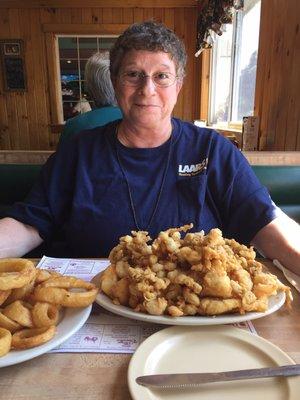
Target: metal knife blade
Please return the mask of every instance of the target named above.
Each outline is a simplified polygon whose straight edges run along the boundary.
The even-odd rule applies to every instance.
[[[149,387],[164,388],[177,388],[181,387],[194,386],[205,383],[220,382],[239,380],[247,379],[268,378],[266,377],[291,376],[300,375],[300,364],[296,364],[294,365],[289,365],[277,367],[273,367],[241,370],[221,372],[211,373],[191,373],[169,374],[148,375],[136,377],[136,382],[140,385]]]

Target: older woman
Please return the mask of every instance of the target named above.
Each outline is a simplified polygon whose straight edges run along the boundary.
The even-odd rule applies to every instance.
[[[162,230],[192,222],[196,231],[203,229],[207,232],[212,228],[219,227],[227,237],[232,237],[246,244],[252,243],[270,258],[277,258],[288,267],[296,271],[300,264],[299,226],[282,213],[272,202],[266,189],[259,183],[243,155],[227,140],[218,134],[171,117],[172,111],[183,83],[186,58],[184,47],[175,34],[163,25],[151,21],[132,25],[118,39],[110,54],[111,75],[118,102],[123,112],[123,119],[78,135],[66,145],[62,145],[54,156],[46,163],[39,182],[25,202],[16,205],[10,215],[0,225],[2,256],[21,255],[43,241],[49,241],[57,229],[64,229],[68,246],[67,255],[87,257],[107,256],[120,237],[134,230],[147,230],[152,237]]]
[[[74,134],[83,130],[91,129],[100,126],[104,125],[111,121],[122,118],[122,114],[119,108],[118,108],[113,86],[112,85],[110,77],[109,64],[110,64],[109,60],[103,59],[103,55],[97,52],[88,59],[85,69],[85,87],[90,96],[92,108],[92,110],[67,120],[60,137],[60,143]]]

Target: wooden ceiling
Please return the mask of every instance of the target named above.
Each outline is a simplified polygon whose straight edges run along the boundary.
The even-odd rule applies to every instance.
[[[196,0],[125,0],[121,1],[117,0],[110,0],[109,2],[105,0],[38,0],[0,0],[0,8],[20,8],[18,9],[27,8],[67,8],[98,7],[121,8],[129,7],[140,8],[168,8],[197,7],[199,2]]]

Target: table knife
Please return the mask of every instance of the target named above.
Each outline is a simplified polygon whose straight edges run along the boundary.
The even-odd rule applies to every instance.
[[[143,386],[157,388],[175,388],[193,386],[206,383],[230,381],[248,379],[253,379],[285,376],[283,377],[300,375],[300,364],[296,364],[294,365],[288,365],[284,366],[263,368],[239,370],[222,372],[208,373],[189,373],[167,374],[150,375],[140,376],[136,378],[136,383]]]

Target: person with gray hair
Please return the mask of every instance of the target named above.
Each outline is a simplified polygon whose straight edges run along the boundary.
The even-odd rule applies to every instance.
[[[74,134],[81,131],[90,129],[107,124],[109,122],[122,118],[122,114],[119,108],[118,109],[114,90],[110,76],[110,64],[109,60],[103,58],[103,54],[97,52],[90,57],[87,62],[85,68],[85,81],[86,89],[90,97],[91,101],[92,110],[76,116],[66,121],[66,123],[60,137],[60,143],[64,141]]]
[[[120,238],[134,231],[146,231],[153,238],[166,229],[192,223],[194,232],[203,230],[206,234],[213,228],[220,228],[225,236],[246,245],[252,244],[267,257],[278,260],[285,266],[300,274],[300,227],[273,203],[266,188],[261,185],[242,153],[228,140],[216,132],[173,117],[172,113],[184,81],[186,58],[184,45],[174,32],[162,24],[152,21],[146,21],[129,26],[124,33],[119,36],[110,52],[110,65],[111,77],[117,100],[123,114],[123,118],[98,128],[75,135],[65,146],[60,146],[54,156],[48,160],[43,170],[40,182],[23,203],[18,203],[0,225],[0,256],[16,256],[51,238],[58,226],[64,230],[68,247],[64,255],[74,257],[107,257]],[[173,237],[168,237],[169,243],[172,248]]]
[[[115,77],[118,75],[123,59],[129,51],[134,50],[148,51],[153,53],[162,52],[168,54],[170,58],[175,62],[176,74],[182,81],[185,75],[185,69],[187,57],[183,42],[176,36],[172,30],[168,29],[165,25],[157,23],[153,21],[148,21],[141,24],[138,23],[134,24],[121,35],[116,41],[110,52],[110,64],[111,76]]]
[[[117,101],[115,95],[114,89],[111,81],[110,74],[110,61],[107,59],[103,59],[103,55],[100,53],[94,53],[89,59],[86,64],[85,69],[85,81],[86,89],[90,95],[91,99],[95,104],[95,107],[99,108],[107,106],[117,106]]]

